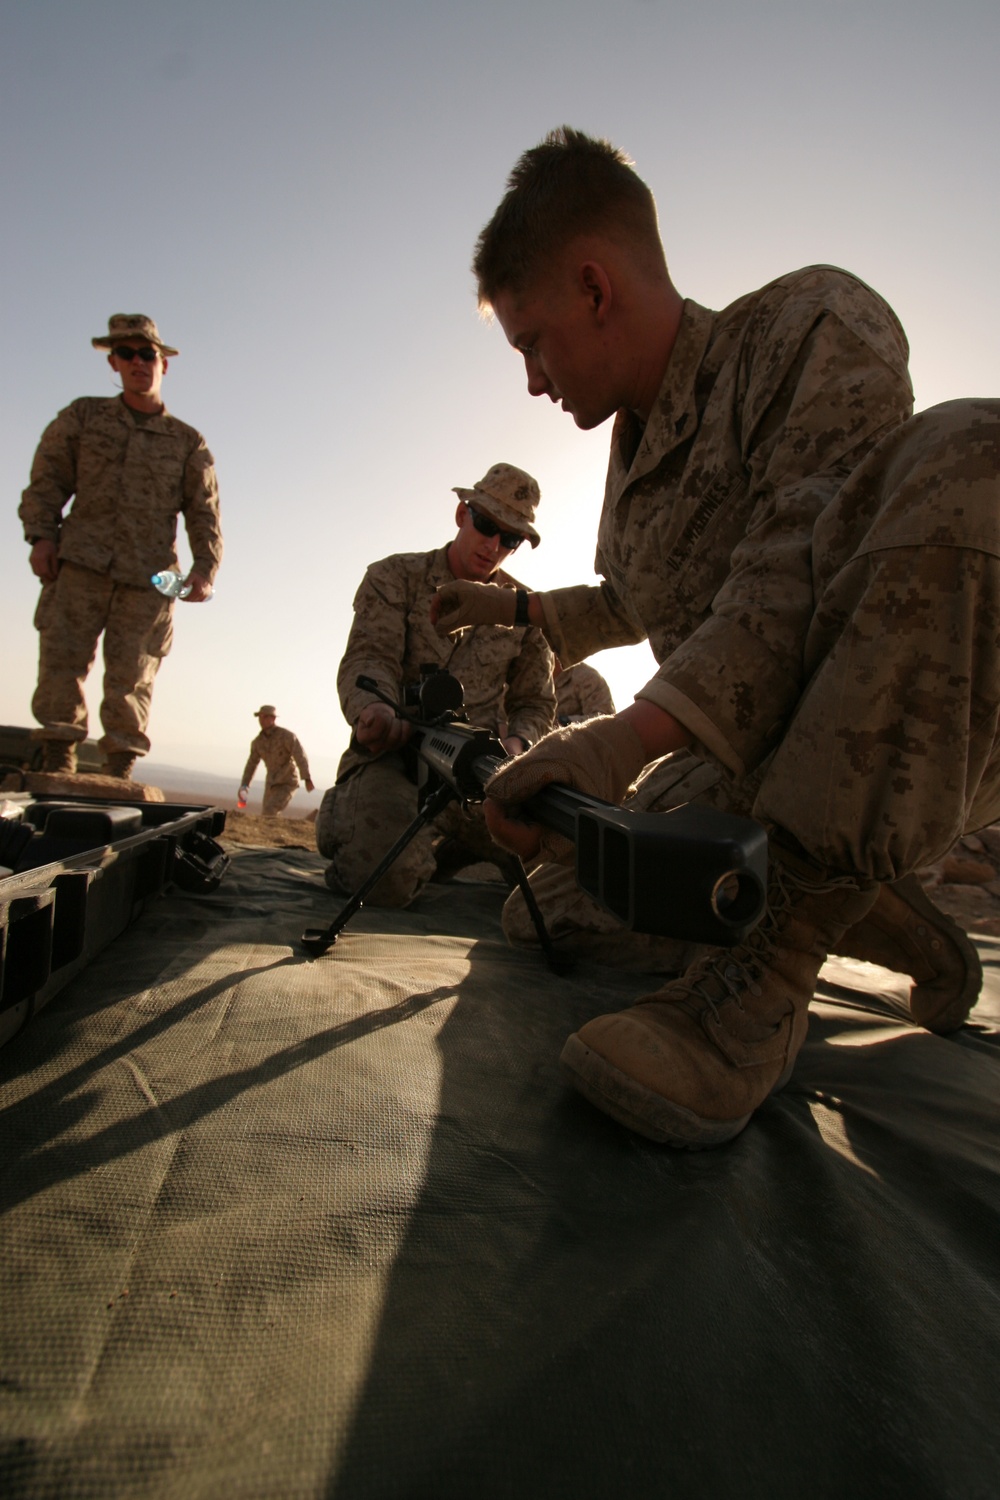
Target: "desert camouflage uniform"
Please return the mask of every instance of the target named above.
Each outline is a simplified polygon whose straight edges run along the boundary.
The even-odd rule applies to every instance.
[[[299,774],[304,782],[311,780],[307,757],[299,740],[290,729],[273,725],[269,729],[263,730],[253,739],[242,777],[242,785],[248,787],[260,763],[265,764],[266,774],[262,811],[265,816],[277,816],[287,807],[299,785]]]
[[[557,705],[556,712],[560,724],[616,712],[609,685],[597,670],[584,661],[570,667],[565,668],[554,677]]]
[[[60,574],[56,582],[44,585],[34,621],[40,633],[39,682],[32,706],[44,739],[84,740],[88,729],[83,683],[95,659],[98,638],[104,630],[105,681],[101,714],[104,752],[147,753],[150,744],[146,735],[153,681],[172,640],[172,603],[150,587],[151,573],[179,567],[175,545],[177,516],[183,514],[196,572],[212,582],[222,556],[218,493],[212,457],[198,431],[165,412],[139,419],[121,398],[83,397],[64,409],[43,433],[19,511],[26,539],[50,539],[59,545]],[[75,494],[73,506],[64,518],[62,509]]]
[[[393,700],[401,701],[405,687],[419,682],[423,665],[447,668],[463,683],[467,716],[472,724],[534,742],[552,727],[555,701],[551,654],[540,630],[532,627],[476,626],[443,638],[431,626],[428,607],[435,588],[452,580],[445,548],[428,553],[394,555],[370,566],[354,600],[355,617],[337,679],[344,717],[353,725],[374,696],[356,686],[358,675],[370,675]],[[317,847],[332,862],[328,878],[346,892],[355,890],[417,812],[417,793],[406,751],[373,760],[352,745],[341,759],[336,785],[324,795],[317,821]],[[475,860],[496,856],[478,810],[466,814],[457,805],[447,808],[417,836],[372,893],[373,905],[407,905],[436,870],[434,847],[443,835],[456,840]],[[519,587],[502,569],[492,581]]]
[[[644,433],[627,412],[616,419],[598,547],[601,587],[558,590],[544,597],[548,635],[561,660],[574,661],[597,648],[648,637],[661,667],[638,695],[673,714],[695,734],[704,795],[787,829],[820,863],[891,881],[944,853],[962,831],[980,826],[1000,812],[997,715],[1000,404],[984,401],[952,402],[911,418],[906,341],[890,309],[855,278],[821,266],[792,274],[714,314],[688,301],[667,373]],[[547,913],[573,927],[583,910],[565,872],[551,871]],[[640,787],[638,806],[672,806],[670,764],[664,761]]]

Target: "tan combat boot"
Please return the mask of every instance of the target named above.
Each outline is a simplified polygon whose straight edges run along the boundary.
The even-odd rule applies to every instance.
[[[880,888],[877,901],[861,922],[848,930],[834,948],[835,954],[871,962],[914,979],[909,999],[911,1017],[917,1024],[943,1035],[958,1029],[966,1020],[979,995],[983,978],[981,962],[975,946],[961,928],[934,904],[914,874]]]
[[[847,927],[858,923],[877,898],[876,884],[832,873],[772,846],[767,908],[760,924],[741,944],[729,950],[715,950],[683,975],[621,1013],[593,1018],[568,1040],[560,1058],[574,1086],[591,1102],[624,1125],[653,1140],[681,1147],[708,1147],[726,1142],[744,1129],[754,1110],[787,1081],[807,1031],[809,1006],[820,967]]]
[[[136,755],[130,752],[111,752],[105,754],[105,763],[102,769],[104,775],[130,781],[132,771],[137,759]]]
[[[42,772],[54,774],[74,775],[77,769],[77,742],[55,739],[44,739],[42,743]]]

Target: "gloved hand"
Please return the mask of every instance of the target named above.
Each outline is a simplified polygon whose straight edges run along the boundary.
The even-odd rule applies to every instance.
[[[439,635],[447,635],[469,625],[490,624],[513,626],[516,606],[516,590],[499,585],[462,580],[456,580],[437,589],[430,603],[430,617]]]
[[[392,708],[381,702],[374,702],[363,708],[354,726],[354,741],[356,746],[374,757],[383,755],[399,748],[408,740],[412,727],[409,723],[397,716]]]
[[[553,731],[540,740],[533,748],[500,768],[485,785],[487,822],[494,840],[524,858],[539,853],[550,860],[565,861],[573,846],[551,830],[506,816],[508,810],[519,806],[550,783],[564,785],[618,805],[647,762],[640,738],[626,720],[613,715],[600,717]]]

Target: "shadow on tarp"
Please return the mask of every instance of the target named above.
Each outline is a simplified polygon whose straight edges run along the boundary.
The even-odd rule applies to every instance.
[[[461,996],[438,1035],[442,1061],[440,1109],[423,1188],[392,1271],[367,1383],[327,1500],[633,1497],[958,1497],[995,1496],[1000,1469],[995,1402],[1000,1380],[998,1058],[902,1024],[871,996],[816,1004],[809,1039],[790,1087],[767,1104],[737,1141],[711,1152],[687,1153],[654,1146],[607,1120],[562,1085],[554,1062],[564,1036],[589,1015],[628,1003],[643,981],[591,968],[568,983],[499,973],[484,998],[481,981]]]
[[[278,861],[272,849],[259,850],[269,874],[266,886],[239,875],[211,896],[188,898],[175,891],[168,910],[153,908],[130,937],[126,989],[136,996],[170,985],[182,989],[185,974],[204,960],[201,944],[216,922],[235,918],[251,927],[257,922],[280,924],[294,948],[290,956],[233,973],[225,967],[216,981],[185,993],[173,1004],[133,1009],[113,1037],[61,1071],[51,1069],[62,1049],[74,1058],[76,1030],[105,1009],[122,1006],[122,944],[111,945],[47,1011],[45,1026],[37,1025],[3,1050],[1,1059],[6,1083],[33,1072],[48,1058],[47,1081],[0,1108],[0,1130],[7,1143],[18,1143],[17,1157],[0,1176],[0,1214],[56,1185],[130,1155],[150,1143],[183,1132],[246,1093],[281,1078],[335,1050],[409,1018],[454,992],[440,987],[319,1030],[288,1047],[276,1049],[251,1066],[215,1075],[160,1102],[150,1097],[148,1107],[82,1139],[64,1139],[88,1118],[97,1096],[87,1085],[112,1065],[131,1059],[187,1021],[227,998],[234,986],[264,976],[280,984],[283,970],[291,980],[309,961],[292,937],[312,913],[316,882],[307,883],[292,851]],[[180,923],[184,926],[184,956],[168,938]],[[301,904],[303,918],[288,914]]]
[[[555,1062],[565,1036],[590,1015],[629,1004],[644,981],[586,965],[565,982],[499,941],[496,894],[441,887],[404,915],[361,913],[356,942],[311,965],[286,952],[300,926],[316,922],[318,861],[246,851],[220,891],[219,941],[246,952],[242,971],[214,953],[210,912],[192,900],[147,914],[111,953],[11,1045],[29,1088],[6,1116],[4,1190],[24,1237],[24,1265],[46,1252],[2,1315],[34,1349],[9,1365],[10,1494],[324,1494],[331,1500],[506,1500],[510,1497],[909,1497],[993,1498],[1000,1466],[994,1417],[1000,1343],[995,986],[984,1026],[948,1041],[919,1032],[846,983],[816,1003],[810,1036],[791,1084],[729,1147],[696,1155],[655,1147],[613,1124],[566,1088]],[[107,1077],[115,1060],[155,1080],[147,1095],[131,1074],[117,1096],[86,1120],[77,1101]],[[395,953],[425,977],[401,993]],[[106,1295],[124,1285],[132,1295],[107,1318]],[[476,931],[474,943],[433,942]]]
[[[92,1095],[81,1087],[87,1078],[114,1062],[132,1056],[139,1047],[230,988],[231,979],[196,992],[87,1061],[0,1112],[4,1131],[23,1141],[35,1135],[34,1147],[21,1160],[29,1170],[0,1177],[0,1213],[36,1194],[124,1157],[151,1143],[181,1133],[244,1095],[388,1026],[401,1024],[453,993],[452,987],[440,987],[316,1032],[307,1039],[277,1050],[258,1064],[215,1076],[160,1103],[150,1101],[149,1107],[79,1141],[52,1142],[55,1125],[61,1134],[91,1111]],[[244,972],[242,978],[276,974],[301,960],[292,958]]]

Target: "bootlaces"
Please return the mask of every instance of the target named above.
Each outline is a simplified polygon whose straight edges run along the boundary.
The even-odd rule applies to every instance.
[[[720,1007],[731,1001],[744,1011],[743,996],[748,992],[756,997],[762,993],[760,981],[774,954],[787,917],[791,912],[798,896],[829,894],[837,890],[858,890],[857,880],[850,876],[836,876],[820,881],[806,880],[784,865],[773,862],[765,912],[758,925],[737,948],[705,957],[675,983],[675,992],[707,1005],[715,1022],[722,1025]],[[719,992],[713,994],[713,986],[717,986]]]

